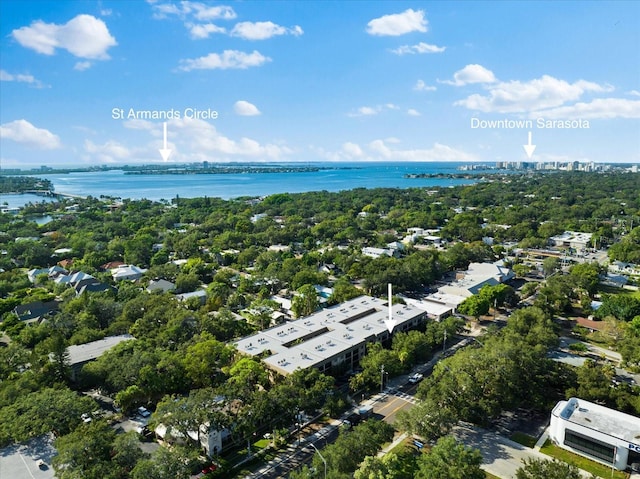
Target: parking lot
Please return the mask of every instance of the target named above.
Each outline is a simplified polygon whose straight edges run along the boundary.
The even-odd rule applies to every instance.
[[[51,436],[42,436],[23,444],[9,446],[0,450],[0,478],[5,479],[54,479],[54,471],[50,461],[55,454]],[[43,464],[39,467],[38,462],[42,461]]]

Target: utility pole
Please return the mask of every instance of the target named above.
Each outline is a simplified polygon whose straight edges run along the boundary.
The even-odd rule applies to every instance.
[[[384,390],[384,376],[385,372],[384,369],[384,365],[382,365],[381,368],[381,394]]]
[[[445,352],[446,348],[447,335],[447,331],[445,327],[444,331],[443,348],[443,353]]]

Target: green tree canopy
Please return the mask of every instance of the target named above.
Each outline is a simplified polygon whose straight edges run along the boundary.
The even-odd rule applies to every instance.
[[[479,451],[474,449],[469,448],[458,442],[451,436],[446,436],[439,439],[434,447],[430,450],[428,454],[421,455],[418,460],[419,469],[415,479],[485,479],[485,472],[480,468],[482,461],[482,457]]]

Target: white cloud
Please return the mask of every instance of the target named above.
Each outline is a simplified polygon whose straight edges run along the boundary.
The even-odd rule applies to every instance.
[[[411,116],[421,116],[420,112],[414,109],[408,109],[407,112],[408,115]]]
[[[234,105],[234,109],[235,113],[241,116],[256,116],[262,114],[257,107],[249,102],[242,100],[238,100]]]
[[[201,21],[208,21],[216,19],[230,20],[238,17],[232,7],[222,5],[214,6],[210,6],[200,2],[182,1],[176,4],[151,2],[154,13],[154,18],[159,19],[163,19],[173,15],[182,19],[191,18]]]
[[[367,116],[372,116],[378,114],[380,110],[381,109],[367,106],[362,106],[364,107],[360,107],[354,112],[349,113],[348,116],[354,117]]]
[[[204,39],[208,38],[211,34],[218,33],[226,33],[226,29],[211,23],[202,24],[184,23],[189,32],[191,38],[196,39]]]
[[[257,141],[246,137],[234,140],[219,133],[215,127],[206,121],[182,118],[168,122],[171,128],[180,132],[180,136],[185,138],[187,148],[182,149],[191,151],[198,155],[206,154],[213,155],[218,158],[223,155],[230,159],[237,157],[274,160],[290,154],[292,150],[285,146],[273,144],[261,144]]]
[[[601,99],[596,99],[588,103],[582,102],[571,105],[530,113],[530,117],[542,117],[546,119],[601,119],[624,118],[640,118],[640,100],[634,100],[615,98],[603,98]]]
[[[462,69],[454,73],[454,81],[446,80],[440,82],[443,83],[458,86],[477,83],[493,83],[497,81],[493,73],[493,72],[478,64],[469,64]]]
[[[96,144],[89,140],[85,140],[84,145],[85,151],[90,155],[95,158],[97,157],[101,162],[114,162],[131,158],[132,156],[132,151],[125,146],[113,140],[110,140],[101,145]]]
[[[419,79],[413,88],[413,90],[418,91],[436,91],[438,87],[427,85],[423,80]]]
[[[475,94],[471,95],[465,99],[455,102],[455,105],[460,105],[472,110],[487,112],[514,113],[532,111],[561,106],[567,102],[578,100],[585,92],[604,92],[611,91],[612,87],[606,85],[602,86],[595,83],[582,80],[571,83],[545,75],[540,78],[525,82],[518,81],[502,82],[487,87],[489,91],[487,95]]]
[[[440,47],[435,45],[431,45],[424,42],[419,43],[414,45],[405,45],[401,46],[396,49],[392,49],[391,52],[398,55],[413,54],[440,53],[445,51],[446,47]]]
[[[175,17],[183,21],[184,25],[192,39],[204,39],[208,38],[213,34],[223,34],[227,33],[227,29],[211,22],[214,20],[222,20],[222,21],[235,19],[238,16],[232,7],[223,5],[213,6],[198,2],[184,1],[175,4],[169,3],[161,3],[151,2],[153,13],[153,18],[158,19],[164,19]]]
[[[65,24],[61,25],[36,21],[29,26],[22,27],[13,31],[11,35],[24,47],[46,55],[53,55],[57,47],[66,50],[76,57],[91,59],[108,59],[107,49],[118,44],[115,39],[110,33],[106,25],[102,20],[90,15],[83,14],[75,17]]]
[[[74,66],[74,70],[81,71],[83,71],[89,69],[92,65],[92,63],[88,61],[80,61],[82,62],[77,62]]]
[[[215,159],[229,161],[250,159],[254,161],[267,160],[279,160],[293,153],[292,149],[285,145],[274,142],[264,144],[252,138],[244,137],[237,139],[230,138],[222,134],[210,123],[204,120],[181,118],[167,121],[170,137],[175,142],[169,142],[167,146],[173,151],[170,161],[199,161]],[[116,142],[110,141],[102,145],[85,144],[93,147],[93,154],[104,154],[103,161],[113,161],[119,158],[125,159],[128,154],[130,159],[137,158],[141,159],[145,158],[160,161],[160,157],[157,152],[162,146],[162,124],[143,120],[130,120],[122,123],[126,128],[138,130],[146,130],[155,139],[144,148],[138,149],[129,149]]]
[[[403,13],[386,15],[372,20],[367,24],[367,34],[379,36],[397,36],[417,31],[420,32],[426,32],[428,23],[424,16],[425,11],[421,10],[406,9]]]
[[[194,11],[194,17],[199,20],[208,21],[206,20],[221,19],[228,20],[235,19],[237,15],[232,7],[220,5],[221,6],[210,6],[196,2],[182,2],[183,5],[186,5]]]
[[[37,88],[42,88],[44,87],[43,83],[38,80],[33,76],[29,74],[11,74],[4,70],[0,70],[0,81],[17,82],[21,82],[29,84]]]
[[[628,92],[629,95],[636,96],[640,96],[640,91],[636,90],[632,90]]]
[[[248,40],[262,40],[281,35],[290,35],[299,36],[303,34],[303,31],[301,27],[297,25],[291,28],[284,27],[276,24],[270,21],[262,22],[254,22],[244,21],[236,24],[230,33],[230,35],[242,38]]]
[[[388,103],[383,105],[378,105],[374,107],[368,106],[364,106],[360,107],[353,111],[347,114],[347,116],[352,117],[374,116],[386,110],[398,110],[399,108],[396,104]]]
[[[429,149],[414,149],[408,150],[392,149],[387,146],[384,140],[377,139],[371,142],[369,145],[370,150],[378,156],[378,159],[385,160],[418,161],[475,161],[476,157],[473,155],[440,143],[435,143],[433,147]]]
[[[37,128],[28,121],[21,119],[0,125],[0,138],[14,141],[17,143],[40,149],[56,149],[61,147],[60,138],[46,129]]]
[[[122,123],[125,128],[137,130],[153,130],[157,125],[157,124],[147,120],[139,119],[130,119],[132,120],[127,120]]]
[[[272,60],[271,58],[263,56],[261,53],[255,50],[251,53],[247,53],[235,50],[225,50],[222,54],[214,53],[194,59],[186,59],[180,60],[180,65],[179,70],[188,71],[199,69],[245,69],[260,66]]]
[[[358,144],[351,142],[347,142],[342,145],[342,151],[345,157],[349,159],[354,159],[361,158],[365,155],[362,149]]]

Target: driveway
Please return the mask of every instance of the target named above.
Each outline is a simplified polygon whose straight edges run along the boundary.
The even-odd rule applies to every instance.
[[[516,470],[523,465],[523,459],[538,459],[549,460],[549,457],[533,449],[528,448],[494,432],[468,425],[456,427],[452,433],[455,438],[467,446],[480,450],[483,458],[482,469],[502,479],[512,479],[516,477]],[[590,475],[583,471],[582,476],[589,479]]]

